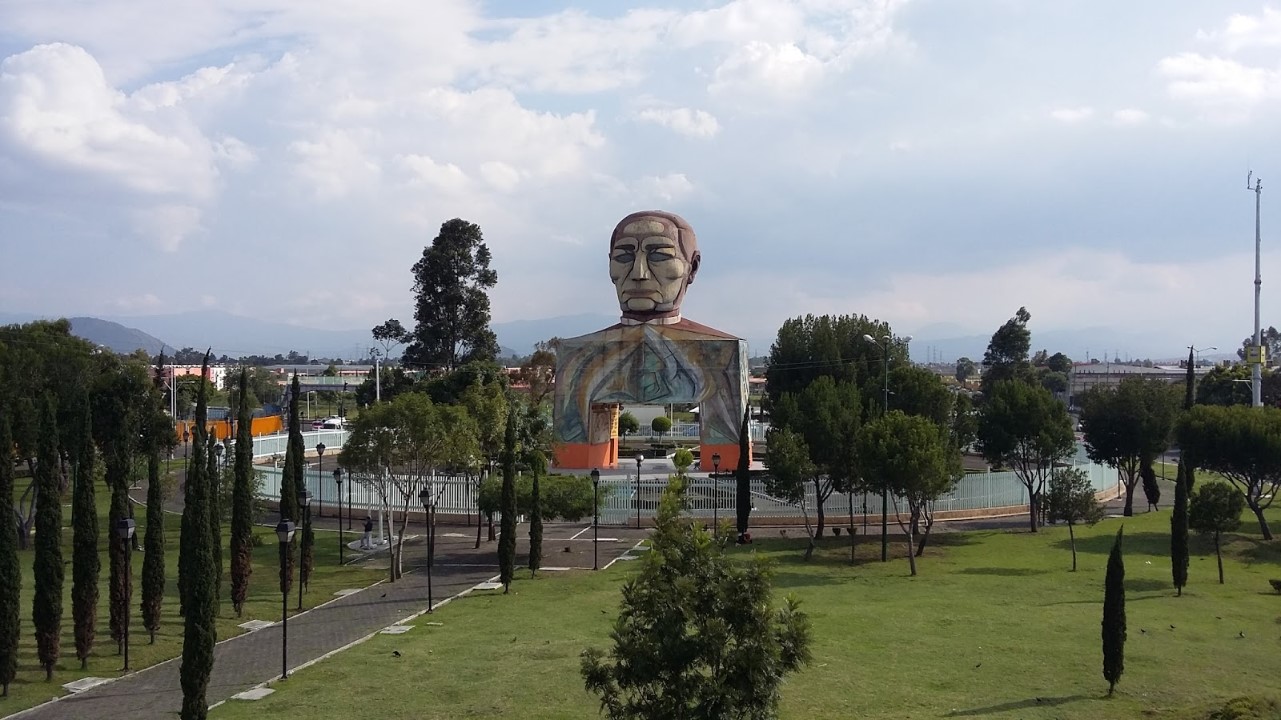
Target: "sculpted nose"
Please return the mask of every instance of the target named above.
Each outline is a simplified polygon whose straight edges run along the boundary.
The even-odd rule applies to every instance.
[[[644,255],[638,255],[633,265],[632,274],[632,279],[640,281],[646,280],[649,278],[649,274],[646,261]]]

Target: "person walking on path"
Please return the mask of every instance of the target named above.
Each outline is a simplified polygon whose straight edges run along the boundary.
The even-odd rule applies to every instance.
[[[371,516],[366,516],[363,528],[364,532],[359,549],[366,550],[372,550],[371,538],[373,529],[373,521]]]

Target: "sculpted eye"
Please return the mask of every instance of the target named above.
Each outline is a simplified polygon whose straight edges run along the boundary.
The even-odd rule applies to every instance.
[[[634,262],[635,256],[633,252],[629,250],[622,250],[615,253],[613,257],[614,262],[623,263],[625,264]]]
[[[674,260],[675,256],[668,251],[664,250],[652,250],[647,255],[647,260],[652,263],[664,262]]]

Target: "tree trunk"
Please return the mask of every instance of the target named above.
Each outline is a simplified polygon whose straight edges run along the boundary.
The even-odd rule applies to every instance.
[[[917,522],[917,518],[914,513],[909,523],[907,537],[908,551],[908,555],[910,567],[910,575],[914,578],[917,574],[916,556],[914,551],[915,547],[915,526]]]
[[[1068,523],[1070,542],[1072,557],[1072,572],[1077,572],[1077,557],[1075,545],[1074,530],[1074,523],[1069,520]]]
[[[1220,543],[1221,535],[1219,532],[1215,532],[1214,538],[1218,571],[1218,577],[1220,585],[1224,584],[1224,575]]]
[[[1029,513],[1030,531],[1034,533],[1038,532],[1038,521],[1039,504],[1037,494],[1029,488]]]
[[[821,540],[825,526],[825,515],[823,505],[823,499],[821,493],[820,480],[816,477],[813,482],[815,488],[816,508],[816,532],[811,537],[811,542],[815,542],[816,539]]]
[[[1273,537],[1264,514],[1264,510],[1257,501],[1252,501],[1247,504],[1255,514],[1259,524],[1262,536],[1265,541],[1271,541]]]
[[[1124,483],[1126,494],[1123,512],[1123,516],[1128,517],[1133,516],[1133,504],[1134,490],[1138,480],[1137,476],[1132,478],[1125,478]]]
[[[916,556],[921,557],[929,539],[934,521],[932,512],[926,515],[925,531],[921,537],[921,540],[916,550]]]
[[[483,523],[483,513],[478,509],[476,538],[475,542],[474,549],[479,549],[481,544],[482,529]]]
[[[850,561],[851,566],[855,564],[855,548],[856,544],[855,531],[855,526],[853,520],[853,492],[847,493],[848,507],[848,514],[849,522],[847,530],[850,543]]]

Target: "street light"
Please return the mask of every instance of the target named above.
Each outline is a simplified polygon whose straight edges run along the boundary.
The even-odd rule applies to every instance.
[[[419,498],[424,508],[427,531],[427,561],[428,613],[433,612],[433,596],[432,571],[434,560],[434,499],[433,494],[429,488],[425,486],[419,493]]]
[[[890,392],[888,386],[889,356],[891,344],[896,340],[889,334],[882,337],[883,343],[878,341],[869,334],[864,334],[864,340],[875,345],[883,351],[884,370],[883,393],[883,413],[888,414],[888,401]],[[888,487],[882,487],[882,513],[881,562],[888,562],[888,526],[887,522],[888,512]],[[901,342],[909,342],[913,338],[909,335],[902,338]]]
[[[300,515],[304,518],[304,528],[310,527],[310,506],[311,494],[308,489],[304,487],[298,492],[297,501]],[[303,559],[300,552],[299,565],[299,583],[298,604],[297,608],[300,612],[303,608],[303,593],[304,589],[303,574]],[[306,541],[304,534],[304,544]]]
[[[590,474],[593,486],[593,570],[598,570],[597,543],[598,545],[598,513],[599,493],[600,473],[599,469],[593,469]]]
[[[637,528],[641,528],[640,499],[640,483],[641,465],[645,458],[643,454],[636,454],[635,459],[637,468],[636,481],[635,501],[636,509]]]
[[[715,537],[719,525],[718,520],[719,497],[718,492],[719,488],[718,478],[719,466],[721,458],[719,453],[713,453],[712,460],[714,469],[712,478],[713,482],[713,511],[714,515],[713,526],[713,537]]]
[[[342,519],[343,510],[342,505],[342,469],[339,467],[334,469],[333,474],[337,488],[338,508],[338,525],[340,536],[340,567],[343,563],[343,556],[345,543],[344,539]]]
[[[117,521],[116,528],[116,533],[123,546],[125,561],[125,578],[131,578],[131,542],[136,529],[135,521],[131,518],[122,518]],[[123,671],[129,671],[129,613],[126,611],[124,621],[123,644],[124,664]],[[124,585],[124,607],[129,607],[132,587],[132,583],[130,579]]]
[[[315,447],[318,457],[318,477],[323,477],[323,457],[326,447],[323,443],[318,443]],[[318,516],[323,517],[323,483],[318,481],[318,499],[317,497],[318,507],[317,512]]]
[[[291,521],[282,519],[275,528],[279,543],[280,567],[280,586],[282,594],[282,670],[281,679],[288,679],[287,654],[288,583],[289,579],[288,564],[288,557],[289,547],[295,532],[295,524]]]
[[[1219,349],[1215,346],[1211,346],[1197,349],[1195,346],[1188,346],[1188,349],[1194,353],[1195,359],[1194,367],[1199,366],[1200,362],[1199,357],[1201,353]]]

